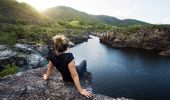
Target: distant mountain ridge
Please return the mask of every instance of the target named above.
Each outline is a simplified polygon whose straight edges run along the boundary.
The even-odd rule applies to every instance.
[[[148,23],[132,19],[128,19],[122,20],[118,19],[118,18],[105,15],[94,15],[88,14],[84,12],[79,11],[70,7],[62,6],[58,6],[56,7],[50,8],[44,11],[43,13],[48,16],[51,17],[56,20],[60,20],[71,21],[77,20],[83,23],[84,23],[85,20],[87,24],[88,23],[91,22],[95,23],[95,22],[107,24],[118,26],[125,25],[135,25],[133,24],[142,25],[150,24]]]
[[[121,20],[115,17],[108,16],[104,15],[94,15],[79,11],[70,7],[63,6],[59,6],[47,9],[42,13],[40,13],[34,9],[35,8],[25,3],[20,3],[15,0],[0,0],[0,23],[29,23],[33,24],[36,23],[43,22],[44,18],[48,19],[46,17],[46,16],[55,20],[56,21],[67,21],[65,22],[77,21],[82,25],[90,25],[92,26],[96,24],[96,23],[100,23],[105,24],[117,26],[136,25],[144,25],[149,23],[131,19]]]

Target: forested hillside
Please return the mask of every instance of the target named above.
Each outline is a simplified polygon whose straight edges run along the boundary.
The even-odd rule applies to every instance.
[[[33,7],[25,3],[19,3],[14,0],[0,0],[0,23],[14,23],[19,24],[17,23],[26,24],[33,24],[40,23],[44,17],[45,16],[43,16],[36,11]]]
[[[64,34],[77,34],[88,33],[96,31],[100,32],[113,31],[117,30],[124,28],[128,30],[131,30],[130,26],[134,27],[139,26],[151,26],[151,24],[144,22],[132,19],[121,20],[114,17],[102,15],[93,15],[82,12],[69,7],[61,6],[50,8],[41,13],[31,6],[25,3],[20,3],[15,0],[0,0],[0,43],[3,44],[5,43],[10,44],[15,44],[15,43],[20,41],[21,40],[28,41],[34,43],[39,43],[43,44],[48,41],[45,39],[49,38],[55,34],[63,33]]]
[[[147,25],[148,23],[136,20],[131,19],[121,20],[114,17],[103,15],[94,15],[88,14],[84,12],[79,11],[69,7],[61,6],[57,6],[59,7],[50,8],[44,11],[44,14],[58,21],[65,21],[69,22],[74,21],[78,21],[80,25],[90,25],[95,26],[96,24],[99,25],[103,24],[108,25],[120,26],[135,25]]]

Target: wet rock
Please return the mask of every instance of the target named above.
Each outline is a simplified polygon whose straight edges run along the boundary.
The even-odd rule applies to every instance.
[[[32,66],[32,68],[42,67],[47,64],[47,60],[43,57],[40,55],[34,54],[30,54],[29,56],[28,54],[28,57],[27,61],[29,66]]]
[[[12,50],[4,50],[0,52],[0,60],[4,59],[8,59],[12,57],[16,56],[16,52]]]
[[[16,62],[15,56],[17,55],[17,52],[13,50],[14,49],[6,45],[0,45],[0,65],[3,66],[9,64],[13,64],[11,63]]]
[[[37,44],[36,49],[37,51],[42,57],[46,58],[48,54],[49,50],[48,46],[46,45]]]
[[[88,34],[82,34],[84,35],[80,34],[71,34],[67,35],[67,36],[72,43],[74,44],[78,44],[86,41],[90,38]]]
[[[21,44],[17,43],[15,46],[16,50],[22,52],[27,53],[31,53],[32,51],[32,49],[28,46],[30,45],[25,44]]]
[[[160,55],[165,56],[170,56],[170,50],[165,50],[167,51],[162,51],[158,54]]]
[[[4,45],[0,45],[0,50],[4,50],[8,48]]]
[[[121,98],[115,99],[110,97],[98,94],[96,94],[91,98],[89,99],[81,95],[80,94],[77,90],[73,83],[65,82],[64,83],[61,74],[55,69],[50,77],[50,79],[46,81],[44,79],[43,81],[42,75],[46,72],[47,68],[36,68],[38,69],[34,69],[21,73],[23,74],[17,75],[13,75],[7,76],[3,78],[0,78],[0,99],[3,100],[127,100],[129,99]],[[86,72],[83,77],[81,81],[81,85],[85,88],[92,90],[92,75],[88,72]]]

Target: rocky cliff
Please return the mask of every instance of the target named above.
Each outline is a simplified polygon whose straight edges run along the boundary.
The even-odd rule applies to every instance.
[[[170,56],[170,28],[163,27],[159,26],[152,26],[148,27],[139,27],[123,29],[118,29],[115,31],[106,32],[102,33],[92,33],[99,36],[101,42],[107,44],[112,47],[129,47],[136,48],[151,49],[155,49],[160,50],[160,55],[165,55]]]
[[[79,93],[73,83],[65,82],[63,82],[61,74],[55,69],[52,74],[52,75],[48,81],[43,80],[42,75],[46,72],[47,68],[43,67],[44,68],[40,68],[29,70],[25,72],[14,75],[7,76],[3,78],[0,78],[0,99],[3,100],[129,100],[124,98],[119,98],[115,99],[110,97],[98,94],[94,94],[94,96],[93,97],[89,99],[79,94]],[[83,77],[81,81],[82,86],[87,89],[91,91],[92,91],[92,75],[88,72],[86,72]]]
[[[18,40],[18,42],[14,45],[4,44],[0,44],[0,71],[4,69],[6,65],[10,64],[14,64],[18,66],[19,67],[19,71],[23,71],[36,68],[38,67],[42,67],[46,66],[47,62],[46,58],[47,58],[49,50],[52,50],[53,48],[52,42],[50,38],[47,45],[35,44],[29,42],[25,40]],[[75,46],[75,44],[81,43],[87,41],[89,37],[88,34],[80,35],[78,35],[70,34],[66,36],[70,39],[70,40],[72,44],[71,47]]]
[[[18,43],[13,46],[9,46],[4,44],[0,46],[0,71],[4,70],[6,66],[5,65],[13,63],[17,65],[19,68],[19,73],[12,75],[6,76],[2,78],[0,78],[0,100],[89,100],[83,96],[79,94],[79,93],[76,89],[73,83],[67,83],[63,82],[61,74],[55,69],[52,74],[52,75],[48,81],[46,81],[42,79],[42,75],[46,72],[47,68],[45,67],[47,63],[46,58],[49,48],[47,45],[37,45],[29,44],[24,42],[22,43]],[[81,81],[82,86],[87,89],[91,91],[92,91],[92,75],[88,72],[86,72],[83,77]],[[98,94],[95,94],[90,100],[129,100],[124,98],[119,98],[115,99],[110,97]],[[79,43],[86,41],[89,37],[87,36],[81,37],[76,35],[74,36],[68,36],[72,42],[76,44]],[[37,67],[42,67],[40,68]],[[36,69],[33,68],[38,68]]]

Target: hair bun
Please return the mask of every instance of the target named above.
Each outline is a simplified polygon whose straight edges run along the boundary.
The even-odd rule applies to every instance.
[[[63,35],[57,35],[53,37],[52,40],[53,40],[55,49],[59,52],[61,52],[66,51],[66,50],[69,45],[69,40]]]
[[[57,43],[62,43],[63,41],[62,36],[54,36],[53,39],[54,42]]]

